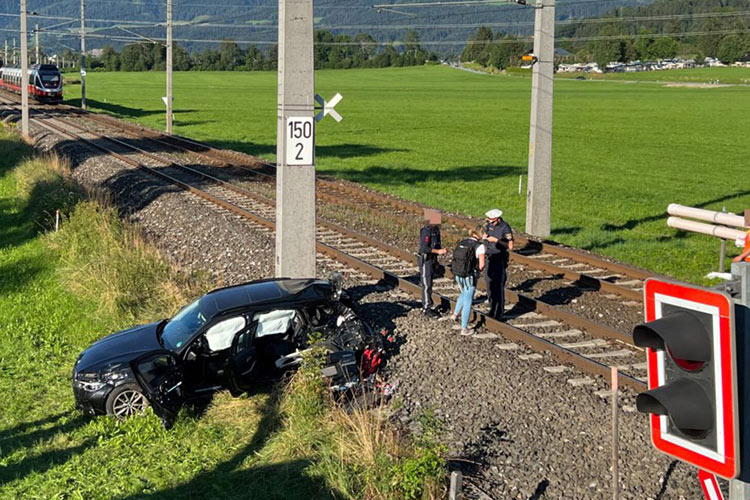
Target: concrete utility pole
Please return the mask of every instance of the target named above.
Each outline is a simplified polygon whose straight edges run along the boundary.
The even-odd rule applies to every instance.
[[[81,12],[81,66],[80,70],[81,78],[81,108],[85,110],[86,108],[86,59],[85,36],[85,0],[81,0],[80,8]]]
[[[6,38],[4,46],[4,53],[3,66],[8,66],[9,62],[8,57],[8,42]]]
[[[13,63],[14,65],[17,64],[17,57],[16,40],[17,39],[13,38],[13,45],[12,49],[13,55]]]
[[[29,77],[28,71],[27,36],[27,4],[26,0],[21,0],[21,53],[22,93],[22,133],[24,137],[29,137],[29,97],[28,93]]]
[[[526,233],[546,239],[550,234],[551,196],[551,170],[554,56],[555,0],[538,0],[535,6],[534,54],[538,60],[533,66],[528,175],[527,190]]]
[[[35,61],[36,65],[41,63],[40,58],[40,53],[39,32],[39,28],[38,24],[35,24]]]
[[[313,21],[313,0],[279,0],[278,23],[278,96],[277,131],[276,267],[276,277],[314,277],[316,273],[315,214],[314,94]]]
[[[171,135],[172,131],[173,117],[173,107],[172,102],[173,98],[172,91],[172,70],[173,60],[172,47],[173,43],[172,38],[172,0],[167,0],[167,19],[166,36],[167,40],[166,53],[166,132]]]

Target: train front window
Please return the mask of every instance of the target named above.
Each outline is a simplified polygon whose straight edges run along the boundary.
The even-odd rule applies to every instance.
[[[60,75],[56,74],[49,74],[41,73],[40,75],[44,88],[54,88],[58,87],[60,79]]]

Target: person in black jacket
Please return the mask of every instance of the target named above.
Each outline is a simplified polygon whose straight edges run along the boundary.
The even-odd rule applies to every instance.
[[[432,295],[433,276],[438,264],[438,256],[446,254],[447,250],[442,248],[441,241],[440,227],[441,223],[441,211],[430,209],[424,209],[425,224],[420,231],[419,260],[420,276],[420,281],[422,288],[422,309],[424,314],[429,317],[437,317],[441,314],[432,308],[433,304]]]
[[[502,219],[502,211],[497,208],[487,211],[486,216],[488,221],[485,230],[486,235],[484,241],[486,246],[487,262],[485,269],[485,277],[489,306],[489,316],[500,321],[504,313],[505,291],[507,276],[506,270],[510,257],[509,253],[513,248],[513,235],[511,227]]]

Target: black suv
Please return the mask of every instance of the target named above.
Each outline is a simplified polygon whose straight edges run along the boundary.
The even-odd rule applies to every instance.
[[[108,414],[123,418],[141,412],[150,404],[166,423],[174,417],[185,400],[210,394],[225,387],[236,396],[249,389],[260,380],[274,379],[301,362],[301,351],[308,347],[310,335],[322,338],[328,353],[324,374],[330,378],[335,389],[343,390],[357,384],[359,371],[358,363],[365,348],[378,349],[379,337],[342,302],[341,276],[329,280],[307,279],[269,279],[214,290],[182,309],[172,318],[114,333],[94,343],[78,357],[73,372],[73,386],[77,407],[89,414]]]

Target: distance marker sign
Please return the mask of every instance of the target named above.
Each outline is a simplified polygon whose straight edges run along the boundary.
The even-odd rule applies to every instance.
[[[314,166],[314,117],[287,117],[285,132],[286,136],[286,164],[294,166]]]

